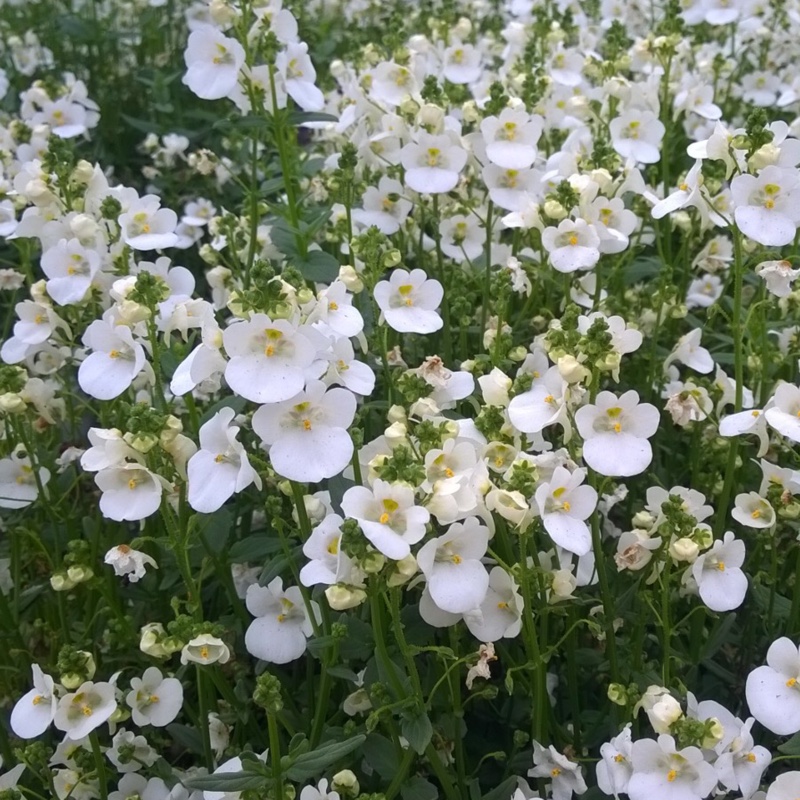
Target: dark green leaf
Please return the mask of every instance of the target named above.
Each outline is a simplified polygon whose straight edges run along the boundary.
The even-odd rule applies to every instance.
[[[358,735],[344,741],[332,742],[322,745],[313,751],[302,754],[292,760],[286,771],[287,777],[293,781],[302,781],[317,777],[326,769],[337,761],[360,747],[367,738],[363,735]]]
[[[396,756],[395,750],[390,740],[379,734],[373,733],[368,735],[364,744],[364,756],[367,763],[379,776],[387,780],[391,780],[399,768],[399,762]]]
[[[421,777],[416,776],[408,779],[401,790],[401,795],[404,800],[436,800],[439,796],[437,788],[428,781]]]
[[[401,733],[407,740],[412,748],[419,754],[424,753],[431,740],[433,733],[433,729],[430,720],[425,712],[418,712],[413,715],[406,715],[401,724]]]
[[[339,272],[339,262],[333,255],[320,250],[312,250],[304,256],[297,256],[292,259],[292,264],[299,269],[305,279],[320,283],[329,283],[336,279]]]
[[[295,111],[289,115],[288,121],[291,126],[299,126],[307,123],[326,122],[338,122],[338,118],[330,114],[319,112],[313,112]]]

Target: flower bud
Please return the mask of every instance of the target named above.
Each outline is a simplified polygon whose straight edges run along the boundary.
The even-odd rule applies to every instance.
[[[590,378],[591,374],[573,355],[565,355],[557,359],[557,365],[560,375],[567,383],[572,384],[579,383]]]
[[[386,562],[385,556],[376,551],[367,554],[361,562],[360,566],[365,573],[370,574],[376,574],[383,568]]]
[[[70,580],[66,572],[57,572],[51,576],[50,581],[51,587],[54,591],[61,592],[69,591],[75,587],[75,582]]]
[[[648,511],[641,510],[635,514],[632,520],[632,524],[636,528],[647,530],[651,529],[656,520]]]
[[[77,162],[71,176],[71,181],[76,184],[86,185],[90,182],[94,175],[94,167],[89,161],[82,159]]]
[[[679,562],[693,563],[699,555],[700,549],[697,543],[692,539],[687,537],[683,537],[672,542],[669,547],[669,554],[675,562]]]
[[[390,423],[405,423],[407,419],[405,408],[403,406],[395,404],[391,406],[387,414],[387,418]]]
[[[338,280],[342,282],[349,291],[355,294],[360,293],[364,288],[364,284],[359,274],[352,265],[341,265],[339,271]]]
[[[421,398],[414,403],[413,403],[409,410],[409,415],[414,418],[421,419],[427,416],[433,416],[439,414],[440,410],[437,403],[430,397]]]
[[[75,565],[67,568],[67,578],[75,585],[88,581],[93,577],[94,573],[90,567],[79,565]]]
[[[613,703],[620,706],[625,706],[628,702],[628,693],[627,689],[624,685],[617,683],[612,683],[608,686],[607,693],[608,699]]]
[[[164,658],[168,657],[169,653],[163,646],[162,641],[167,634],[161,623],[149,623],[141,628],[139,649],[145,654],[155,658]]]
[[[388,445],[392,448],[407,441],[407,435],[408,431],[406,425],[401,422],[394,422],[384,432]]]
[[[705,749],[711,750],[723,739],[725,731],[723,726],[717,718],[713,718],[706,720],[707,726],[706,736],[700,745]]]
[[[20,395],[14,392],[6,392],[0,396],[0,413],[11,414],[23,413],[26,409],[26,404]]]
[[[543,208],[544,214],[555,221],[563,220],[568,215],[562,204],[558,200],[550,199],[545,201]]]
[[[70,222],[70,229],[75,237],[82,241],[93,240],[96,235],[98,230],[98,226],[95,220],[90,216],[86,214],[77,214]]]
[[[358,795],[360,790],[360,784],[355,774],[350,769],[345,769],[335,774],[332,779],[331,789],[346,797],[354,797]]]
[[[659,698],[650,709],[645,708],[648,717],[655,732],[659,734],[668,734],[672,725],[683,716],[683,712],[678,701],[669,694],[665,694]]]
[[[326,588],[325,593],[326,598],[331,608],[336,611],[344,611],[361,605],[367,598],[366,592],[362,589],[348,586],[344,584],[336,584]]]
[[[134,449],[143,454],[148,453],[159,441],[159,437],[153,433],[142,432],[135,434],[129,432],[124,434],[123,438],[126,443]]]
[[[390,576],[387,582],[389,586],[395,587],[403,585],[417,573],[418,569],[418,565],[416,559],[412,553],[394,564],[395,571]]]

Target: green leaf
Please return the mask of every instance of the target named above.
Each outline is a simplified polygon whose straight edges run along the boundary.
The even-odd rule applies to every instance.
[[[299,258],[300,254],[297,245],[297,238],[298,232],[291,229],[288,224],[283,220],[279,220],[270,230],[270,239],[275,247],[288,258]]]
[[[423,711],[415,714],[405,716],[401,724],[401,733],[407,740],[412,748],[419,754],[423,754],[432,739],[433,729],[429,718],[426,713]]]
[[[186,788],[220,792],[239,792],[249,790],[256,790],[264,788],[269,777],[263,774],[255,774],[251,772],[239,771],[241,772],[221,773],[184,779],[182,783]]]
[[[399,761],[396,756],[394,748],[390,740],[380,734],[372,733],[366,737],[363,750],[365,761],[380,777],[386,780],[391,780],[399,769]]]
[[[263,560],[268,556],[274,554],[282,549],[280,540],[264,535],[251,535],[242,540],[237,542],[231,546],[229,553],[231,563],[257,562]]]
[[[288,120],[289,124],[293,126],[299,126],[307,123],[326,122],[338,122],[338,117],[333,115],[321,112],[313,112],[295,111],[289,115]]]
[[[421,777],[416,776],[408,779],[401,790],[401,795],[404,800],[437,800],[439,796],[437,788],[428,781]]]
[[[223,551],[230,535],[234,528],[233,515],[229,509],[223,508],[212,514],[196,514],[198,533],[202,536],[210,551],[217,555]]]
[[[203,744],[200,732],[192,727],[177,723],[173,723],[167,726],[167,730],[174,741],[189,751],[198,754],[202,754],[204,750]]]
[[[201,426],[213,417],[217,412],[226,407],[233,408],[237,414],[243,410],[247,402],[245,399],[239,396],[230,396],[216,403],[206,410],[200,420]]]
[[[794,756],[800,755],[800,733],[797,733],[777,748],[782,754]]]
[[[331,742],[320,746],[316,750],[302,754],[293,759],[287,759],[289,763],[285,771],[286,776],[293,781],[303,781],[316,777],[335,762],[357,749],[363,744],[366,738],[364,735],[358,735],[344,741]]]
[[[512,776],[483,796],[482,800],[505,800],[513,794],[517,784],[517,778]]]
[[[336,279],[339,272],[339,262],[333,255],[320,250],[312,250],[304,256],[295,256],[292,260],[292,264],[298,268],[305,279],[320,283],[329,283]]]

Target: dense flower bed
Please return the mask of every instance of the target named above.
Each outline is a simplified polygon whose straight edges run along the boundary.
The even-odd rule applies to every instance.
[[[590,798],[791,800],[800,794],[800,635],[800,316],[800,233],[800,78],[797,71],[798,0],[419,0],[0,0],[0,298],[3,326],[0,372],[0,797],[123,800],[506,800]]]

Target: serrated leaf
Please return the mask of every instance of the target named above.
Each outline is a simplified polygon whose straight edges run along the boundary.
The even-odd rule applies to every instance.
[[[360,747],[367,738],[362,734],[343,741],[324,744],[313,751],[299,755],[291,761],[285,772],[286,776],[293,781],[303,781],[317,777],[326,769],[337,761]]]
[[[401,724],[401,732],[414,750],[419,754],[424,753],[432,738],[433,732],[432,725],[429,718],[425,712],[419,712],[413,715],[409,715],[405,716]]]
[[[183,784],[186,788],[220,792],[240,792],[248,790],[257,790],[265,787],[268,777],[263,774],[255,774],[251,772],[222,773],[183,779]]]

